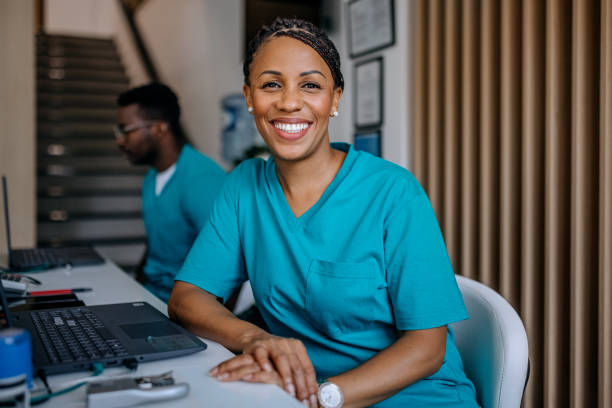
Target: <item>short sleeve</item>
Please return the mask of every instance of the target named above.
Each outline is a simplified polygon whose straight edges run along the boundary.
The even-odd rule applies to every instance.
[[[400,189],[385,218],[384,234],[385,262],[387,266],[387,280],[397,328],[401,330],[414,330],[438,327],[468,318],[467,312],[453,272],[440,229],[433,210],[427,197],[416,181],[417,188]]]
[[[187,282],[197,286],[226,301],[233,291],[246,280],[246,276],[240,240],[236,209],[236,194],[233,194],[231,183],[226,183],[214,201],[209,218],[200,232],[184,263],[175,280]]]

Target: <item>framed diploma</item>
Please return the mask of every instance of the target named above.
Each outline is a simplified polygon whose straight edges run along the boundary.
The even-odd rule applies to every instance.
[[[356,128],[376,127],[381,125],[383,121],[383,58],[379,57],[372,59],[360,62],[355,65],[355,71],[354,75],[355,81],[354,91],[355,99],[355,110],[354,115]]]
[[[356,57],[391,46],[395,43],[394,11],[394,0],[352,0],[348,3],[349,37],[349,53],[352,58]]]
[[[376,156],[381,157],[381,133],[380,128],[376,130],[359,132],[355,133],[354,138],[354,146],[355,150],[359,150],[368,152]]]

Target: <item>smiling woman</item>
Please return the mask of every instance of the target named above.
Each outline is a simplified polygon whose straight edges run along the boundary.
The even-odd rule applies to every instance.
[[[252,78],[249,85],[244,84],[244,92],[248,105],[253,107],[252,113],[259,131],[275,156],[281,160],[295,160],[323,153],[329,149],[328,120],[337,109],[342,93],[341,88],[335,86],[331,70],[314,49],[291,37],[280,37],[268,40],[259,49],[250,69]]]
[[[448,324],[467,317],[433,211],[420,185],[407,170],[342,143],[330,143],[328,121],[336,114],[344,86],[337,49],[320,29],[302,20],[278,18],[268,27],[263,27],[250,44],[244,64],[244,95],[257,127],[271,151],[271,160],[248,159],[233,171],[216,201],[208,223],[202,230],[177,278],[169,304],[169,315],[197,334],[212,339],[241,354],[215,367],[210,374],[222,381],[243,381],[275,383],[308,406],[330,408],[368,406],[411,406],[476,407],[473,385],[466,377]],[[238,319],[216,299],[225,299],[248,278],[258,306],[270,332]]]
[[[244,91],[247,103],[251,107],[257,128],[271,151],[279,168],[279,180],[295,215],[300,216],[318,200],[339,169],[345,156],[343,152],[331,148],[329,142],[328,124],[329,120],[337,110],[342,92],[341,87],[336,87],[331,70],[315,50],[296,39],[289,37],[274,37],[261,44],[251,65],[249,85],[244,84]],[[284,176],[292,172],[296,162],[302,163],[301,168],[317,178],[320,182],[292,189],[292,185]]]

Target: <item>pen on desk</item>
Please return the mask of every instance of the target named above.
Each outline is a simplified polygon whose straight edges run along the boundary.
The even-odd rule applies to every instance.
[[[72,294],[86,292],[93,291],[93,289],[84,287],[84,288],[61,289],[54,290],[34,291],[27,292],[29,296],[46,296],[51,295]]]

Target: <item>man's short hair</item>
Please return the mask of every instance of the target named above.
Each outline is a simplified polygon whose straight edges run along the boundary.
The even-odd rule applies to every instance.
[[[140,114],[144,119],[151,120],[159,120],[167,122],[177,141],[185,142],[186,139],[179,124],[180,108],[176,94],[166,85],[158,82],[153,82],[146,85],[130,89],[120,94],[117,99],[117,106],[124,107],[134,104],[138,105]]]

